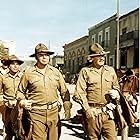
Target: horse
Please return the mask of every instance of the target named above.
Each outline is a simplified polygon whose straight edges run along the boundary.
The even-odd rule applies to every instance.
[[[122,95],[123,95],[133,112],[135,116],[135,113],[137,109],[138,100],[137,98],[137,94],[139,90],[139,80],[137,76],[134,74],[137,72],[132,70],[132,69],[128,69],[122,74],[121,78],[120,76],[118,81],[120,86],[120,89]],[[127,139],[128,135],[128,129],[129,125],[133,125],[132,124],[128,124],[125,128],[121,130],[122,140],[123,140]],[[135,124],[135,121],[134,122]]]

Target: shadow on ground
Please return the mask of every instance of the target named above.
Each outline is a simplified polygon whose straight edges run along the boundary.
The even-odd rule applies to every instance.
[[[63,120],[62,119],[61,125],[67,127],[65,128],[69,129],[75,133],[72,134],[68,134],[79,138],[80,138],[84,140],[87,140],[86,133],[85,135],[84,130],[82,126],[83,125],[80,125],[75,115],[74,117],[69,120],[68,122]],[[134,137],[139,138],[139,127],[135,126],[130,126],[129,128],[128,137]],[[120,136],[120,130],[118,133],[118,136]]]
[[[68,122],[67,122],[63,120],[62,119],[61,126],[65,126],[68,130],[69,129],[75,133],[70,134],[68,134],[79,138],[80,138],[84,140],[86,140],[86,136],[83,129],[82,125],[80,125],[76,118],[76,117],[71,118]]]
[[[128,137],[135,137],[139,138],[139,127],[134,126],[130,126],[129,129],[128,133]],[[118,136],[122,135],[121,134],[120,130],[118,133]]]

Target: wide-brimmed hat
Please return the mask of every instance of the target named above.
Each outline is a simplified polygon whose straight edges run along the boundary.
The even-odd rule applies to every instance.
[[[89,56],[91,57],[104,55],[110,53],[109,51],[105,52],[103,48],[102,48],[100,44],[97,43],[93,44],[90,48],[90,52]]]
[[[46,54],[51,55],[55,53],[51,51],[46,47],[48,46],[43,45],[45,44],[39,43],[35,48],[35,53],[29,56],[31,57],[35,57],[37,55],[35,54],[42,53],[48,53]]]
[[[21,60],[17,57],[18,56],[12,55],[10,56],[9,56],[8,60],[5,61],[5,62],[8,66],[10,64],[14,61],[18,62],[19,65],[23,64],[25,62]]]

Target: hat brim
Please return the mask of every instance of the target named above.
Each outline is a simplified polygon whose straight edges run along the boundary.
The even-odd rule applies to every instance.
[[[24,61],[20,60],[9,60],[5,61],[6,66],[7,65],[9,65],[14,61],[15,61],[20,65],[24,63]]]
[[[111,52],[109,50],[108,52],[104,52],[99,54],[91,54],[87,56],[93,57],[98,56],[105,55]]]
[[[50,55],[54,54],[54,52],[50,51],[40,51],[42,52],[38,52],[38,54],[41,53],[46,53]],[[30,57],[35,57],[37,53],[35,53],[29,56]]]

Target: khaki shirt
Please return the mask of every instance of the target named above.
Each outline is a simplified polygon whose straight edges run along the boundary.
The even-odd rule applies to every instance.
[[[8,67],[7,69],[3,69],[3,67],[0,67],[0,75],[4,75],[9,72],[9,71]]]
[[[109,66],[105,65],[103,68],[102,73],[99,72],[98,69],[91,67],[86,67],[81,70],[79,76],[76,86],[74,94],[74,98],[73,99],[81,104],[86,111],[89,107],[88,103],[103,103],[105,104],[107,102],[105,98],[105,94],[109,93],[108,92],[108,90],[115,89],[119,90],[119,85],[118,83],[116,74],[113,68]]]
[[[36,66],[31,67],[27,69],[22,77],[17,93],[17,99],[20,100],[25,98],[33,101],[33,105],[43,105],[49,103],[53,103],[56,101],[58,101],[58,90],[60,93],[61,97],[63,101],[68,101],[70,100],[70,96],[68,90],[67,90],[65,82],[61,73],[55,68],[49,65],[46,66],[46,69],[45,74],[42,74],[40,70]],[[28,89],[28,93],[27,91]]]
[[[16,98],[16,94],[17,90],[20,80],[21,77],[23,73],[21,72],[19,72],[14,76],[9,73],[6,74],[2,76],[0,76],[0,94],[3,94],[4,101],[7,102],[9,100],[14,100]]]

